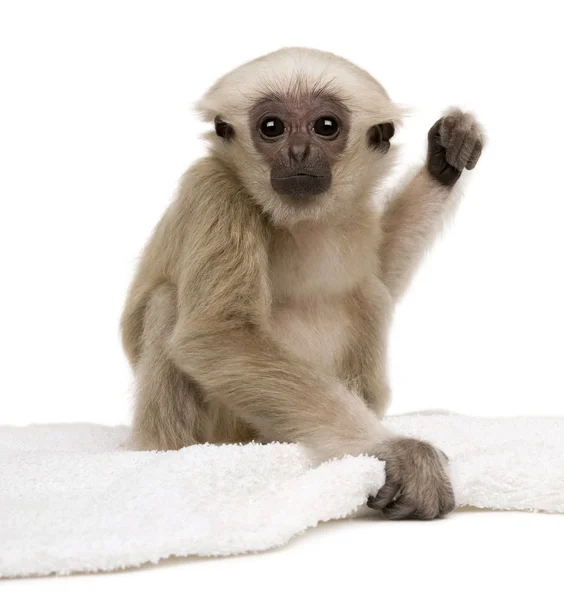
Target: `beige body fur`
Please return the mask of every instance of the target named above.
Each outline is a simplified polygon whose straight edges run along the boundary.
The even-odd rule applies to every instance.
[[[444,457],[427,444],[395,437],[379,422],[388,407],[389,391],[386,376],[387,335],[393,309],[457,195],[456,186],[439,182],[426,165],[390,202],[382,215],[372,204],[373,190],[394,164],[394,148],[382,153],[366,144],[366,130],[377,124],[400,121],[401,113],[374,78],[342,59],[312,50],[284,49],[241,67],[219,81],[203,99],[199,109],[208,121],[221,116],[235,132],[233,139],[214,138],[209,156],[200,160],[183,177],[176,198],[156,228],[142,256],[122,317],[123,344],[134,370],[137,388],[131,447],[139,449],[173,449],[200,442],[278,441],[301,442],[320,459],[365,452],[387,460],[387,488],[371,503],[392,517],[435,517],[452,510],[453,500]],[[347,143],[333,163],[331,188],[310,202],[289,203],[271,188],[268,164],[253,145],[248,113],[265,94],[306,96],[318,88],[343,100],[351,114]],[[455,138],[461,128],[466,132],[452,161],[460,172],[467,165],[473,149],[460,146],[481,135],[473,119],[452,110],[450,126],[441,124],[440,139]]]

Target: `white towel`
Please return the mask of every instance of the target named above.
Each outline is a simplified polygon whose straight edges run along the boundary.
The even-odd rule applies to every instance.
[[[384,480],[384,463],[368,457],[349,457],[312,468],[299,446],[290,444],[212,446],[204,444],[173,452],[125,452],[116,450],[127,434],[128,428],[83,424],[0,427],[0,575],[5,577],[120,569],[171,556],[217,556],[263,550],[285,544],[293,536],[320,522],[358,514],[368,495],[376,492]],[[448,454],[458,507],[466,505],[499,509],[519,509],[564,512],[564,417],[479,418],[447,414],[413,414],[386,418],[387,425],[401,433],[434,442]]]

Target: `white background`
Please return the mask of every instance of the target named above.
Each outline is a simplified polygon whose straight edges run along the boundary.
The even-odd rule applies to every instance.
[[[0,8],[0,424],[90,421],[114,425],[129,421],[131,377],[119,343],[118,320],[137,255],[173,194],[179,176],[205,149],[198,137],[203,130],[190,108],[216,77],[244,61],[284,45],[305,45],[340,53],[372,72],[396,100],[415,109],[397,139],[406,143],[406,165],[423,159],[427,130],[444,108],[456,103],[475,112],[485,126],[490,141],[470,181],[456,220],[432,252],[396,314],[391,346],[392,412],[439,408],[480,415],[564,414],[564,332],[562,144],[564,140],[561,19],[556,2],[512,3],[402,2],[282,2],[209,2],[198,8],[189,2],[2,2]],[[101,594],[173,594],[189,597],[383,597],[520,597],[528,593],[563,593],[556,577],[564,529],[561,516],[465,511],[437,523],[387,523],[379,521],[331,524],[310,532],[282,550],[251,557],[216,560],[169,561],[165,566],[112,575],[26,580],[1,584],[11,598],[48,590],[63,597],[97,597]]]

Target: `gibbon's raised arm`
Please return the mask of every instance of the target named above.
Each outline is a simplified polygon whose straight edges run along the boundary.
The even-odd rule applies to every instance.
[[[435,123],[428,133],[428,148],[426,164],[395,196],[385,210],[382,221],[383,239],[380,250],[383,279],[395,301],[404,293],[424,255],[440,231],[445,220],[455,211],[461,194],[457,183],[464,169],[472,170],[478,162],[483,146],[483,134],[480,127],[472,115],[453,109]]]

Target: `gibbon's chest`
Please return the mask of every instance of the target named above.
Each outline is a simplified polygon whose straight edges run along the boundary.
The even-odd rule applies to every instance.
[[[273,335],[286,348],[321,370],[332,373],[343,357],[351,330],[351,315],[346,302],[360,275],[358,265],[354,265],[353,256],[348,248],[337,239],[332,239],[319,231],[310,231],[296,238],[288,237],[278,241],[271,254],[269,273],[273,299],[270,324]]]

